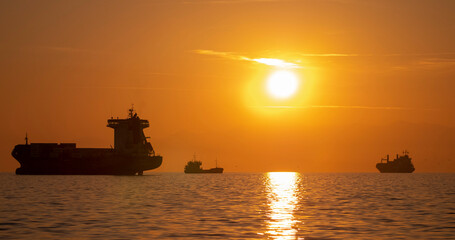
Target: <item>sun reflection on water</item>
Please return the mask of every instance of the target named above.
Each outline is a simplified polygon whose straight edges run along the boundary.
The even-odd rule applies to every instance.
[[[265,235],[274,239],[295,239],[297,231],[293,226],[295,226],[297,222],[293,213],[297,203],[297,186],[298,174],[294,172],[270,172],[267,174],[268,180],[267,184],[268,200],[269,209],[270,207],[268,226]]]

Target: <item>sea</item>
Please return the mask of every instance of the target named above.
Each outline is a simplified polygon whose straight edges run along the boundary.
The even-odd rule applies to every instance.
[[[378,173],[306,173],[284,172],[250,173],[196,174],[150,172],[143,176],[19,176],[12,173],[0,173],[0,239],[309,239],[455,239],[455,174],[443,173],[382,174]]]

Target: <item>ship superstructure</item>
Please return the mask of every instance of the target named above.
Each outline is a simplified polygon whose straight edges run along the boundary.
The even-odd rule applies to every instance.
[[[69,174],[76,175],[97,175],[101,174],[106,175],[142,175],[144,171],[158,168],[162,162],[162,156],[156,155],[152,146],[142,130],[150,126],[148,120],[140,119],[131,107],[127,119],[109,119],[107,126],[114,129],[114,148],[76,148],[76,143],[28,143],[28,136],[25,144],[16,145],[12,152],[12,156],[22,165],[16,170],[16,174],[38,174],[47,175],[60,174],[65,175]]]
[[[389,154],[385,159],[381,159],[381,163],[377,163],[376,168],[382,173],[412,173],[415,169],[413,165],[409,156],[409,152],[405,151],[404,150],[403,155],[400,156],[397,154],[395,159],[392,161],[389,160]]]

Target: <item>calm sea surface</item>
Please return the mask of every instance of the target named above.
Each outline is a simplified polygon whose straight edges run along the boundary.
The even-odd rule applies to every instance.
[[[161,239],[165,238],[212,239],[423,239],[455,239],[455,174],[384,174],[374,173],[358,174],[238,173],[186,175],[182,173],[150,173],[146,176],[18,176],[8,173],[0,174],[0,239]]]

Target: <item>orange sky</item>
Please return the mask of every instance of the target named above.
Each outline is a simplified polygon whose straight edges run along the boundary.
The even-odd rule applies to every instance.
[[[272,0],[126,1],[0,1],[0,132],[0,171],[13,171],[20,165],[9,155],[15,144],[23,143],[26,130],[32,142],[76,142],[79,147],[109,147],[113,142],[113,130],[106,127],[106,120],[111,116],[126,117],[128,108],[134,103],[140,117],[148,119],[151,126],[146,130],[156,151],[164,156],[163,165],[155,171],[181,171],[195,151],[206,167],[214,166],[216,157],[227,172],[295,171],[304,172],[376,172],[375,163],[387,154],[395,154],[405,149],[411,152],[417,172],[455,172],[455,0],[399,0],[395,1],[329,0],[276,1]],[[273,99],[264,89],[266,78],[277,69],[255,60],[262,58],[280,59],[295,66],[290,70],[298,76],[300,83],[298,92],[288,100]]]

